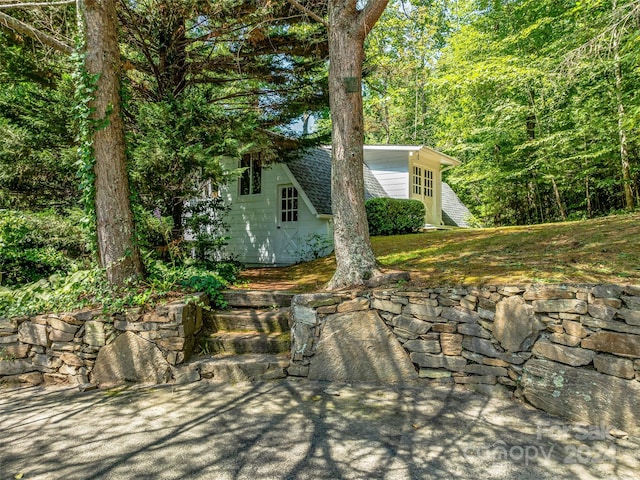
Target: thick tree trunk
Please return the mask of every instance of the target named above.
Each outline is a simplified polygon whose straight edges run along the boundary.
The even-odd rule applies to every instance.
[[[337,269],[327,287],[333,289],[360,284],[380,273],[370,242],[364,200],[363,157],[363,110],[361,88],[362,67],[366,30],[356,21],[357,15],[354,1],[329,0],[329,52],[330,58],[329,79],[330,107],[332,123],[332,207],[334,223],[334,240]]]
[[[129,197],[130,192],[127,172],[123,121],[121,115],[120,81],[119,77],[120,61],[115,4],[115,0],[78,0],[78,10],[84,25],[86,50],[85,67],[89,74],[98,76],[97,86],[91,106],[95,110],[91,118],[97,122],[93,140],[93,151],[95,159],[95,201],[97,236],[100,264],[106,268],[108,280],[113,285],[122,285],[125,281],[142,277],[142,266],[139,251],[134,241],[133,219]]]

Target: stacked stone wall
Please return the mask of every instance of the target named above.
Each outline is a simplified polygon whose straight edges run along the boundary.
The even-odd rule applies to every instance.
[[[640,420],[640,402],[635,401],[640,393],[640,287],[613,285],[518,285],[478,288],[376,289],[352,295],[330,294],[300,295],[293,300],[292,355],[289,375],[306,376],[322,337],[323,325],[327,318],[341,312],[373,309],[382,317],[406,351],[424,382],[468,384],[489,393],[509,393],[524,398],[536,406],[572,419],[594,421],[604,418],[633,430]]]
[[[146,313],[138,309],[130,309],[123,313],[106,314],[100,310],[86,311],[64,314],[51,314],[5,319],[0,319],[0,383],[60,384],[65,383],[86,385],[94,381],[93,372],[100,351],[106,347],[114,345],[119,336],[124,334],[133,335],[143,343],[158,351],[169,366],[176,366],[188,359],[194,349],[195,335],[202,327],[202,305],[207,297],[199,296],[196,303],[173,302]]]

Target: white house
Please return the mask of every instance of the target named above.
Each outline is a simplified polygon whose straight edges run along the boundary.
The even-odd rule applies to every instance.
[[[247,265],[278,266],[290,265],[299,262],[309,254],[310,244],[317,246],[324,242],[325,253],[329,253],[333,237],[331,207],[331,157],[329,148],[314,148],[305,151],[297,159],[285,162],[262,165],[259,152],[245,155],[237,166],[247,168],[240,178],[224,187],[220,192],[231,205],[231,210],[227,216],[229,243],[226,250]],[[425,146],[367,145],[364,149],[365,199],[377,197],[412,198],[422,201],[426,208],[425,224],[468,227],[464,219],[470,213],[450,188],[441,181],[441,172],[460,163],[455,159]]]

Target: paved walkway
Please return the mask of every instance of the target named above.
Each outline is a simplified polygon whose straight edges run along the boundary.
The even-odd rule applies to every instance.
[[[141,387],[80,393],[75,389],[44,389],[40,388],[0,389],[0,479],[252,479],[490,479],[637,479],[640,475],[640,439],[616,440],[608,437],[607,428],[578,426],[559,420],[512,401],[493,399],[456,387],[420,388],[395,388],[366,385],[341,385],[290,379],[278,382],[226,385],[204,382],[181,386]]]

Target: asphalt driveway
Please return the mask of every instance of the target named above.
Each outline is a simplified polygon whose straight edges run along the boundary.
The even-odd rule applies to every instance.
[[[202,382],[180,386],[131,387],[80,393],[76,389],[0,388],[0,479],[271,479],[557,479],[637,479],[640,475],[640,438],[613,439],[606,425],[588,426],[568,423],[510,400],[489,398],[458,387],[383,387],[375,385],[345,385],[289,379],[283,381],[236,385]]]

